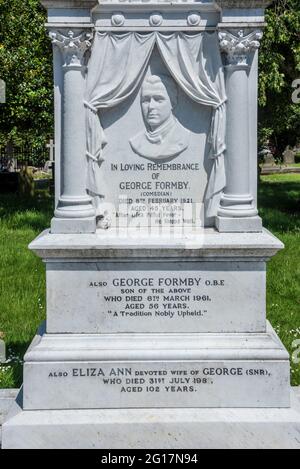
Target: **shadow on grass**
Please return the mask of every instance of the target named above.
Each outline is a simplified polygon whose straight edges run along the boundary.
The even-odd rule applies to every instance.
[[[299,182],[295,181],[288,182],[264,181],[260,181],[258,195],[258,205],[260,208],[260,214],[262,217],[264,222],[264,226],[273,231],[283,231],[285,232],[299,230],[300,226],[300,179]]]
[[[54,199],[46,193],[41,192],[41,193],[34,197],[30,197],[18,194],[0,194],[0,219],[2,224],[9,229],[32,229],[36,231],[43,231],[50,223],[51,217],[53,216],[54,204]]]

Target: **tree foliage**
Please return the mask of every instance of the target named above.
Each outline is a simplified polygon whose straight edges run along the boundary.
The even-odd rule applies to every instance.
[[[53,133],[53,107],[52,50],[44,25],[46,21],[46,13],[38,0],[0,0],[0,76],[6,83],[6,105],[0,105],[0,144],[5,144],[9,141],[17,145],[26,143],[31,146],[44,146],[46,141]]]
[[[279,155],[287,144],[294,145],[300,141],[300,105],[292,102],[293,89],[292,84],[295,79],[300,78],[300,0],[276,0],[266,12],[266,18],[267,26],[265,30],[260,52],[259,98],[260,110],[259,128],[261,143],[270,138]]]

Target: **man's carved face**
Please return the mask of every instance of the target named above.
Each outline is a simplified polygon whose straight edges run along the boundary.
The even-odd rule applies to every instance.
[[[153,131],[160,126],[169,118],[172,113],[172,105],[171,101],[164,84],[160,81],[153,83],[145,82],[142,88],[141,101],[142,111],[145,119],[148,124]]]

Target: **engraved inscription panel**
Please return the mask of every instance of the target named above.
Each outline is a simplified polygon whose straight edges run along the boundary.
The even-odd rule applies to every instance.
[[[27,364],[24,394],[25,409],[37,406],[41,409],[46,408],[83,408],[180,407],[267,407],[288,405],[285,394],[280,392],[279,381],[284,386],[288,385],[289,375],[289,366],[266,361],[262,363],[254,361],[217,361],[156,362],[82,363]],[[29,380],[32,371],[39,380]]]
[[[51,332],[100,332],[104,333],[117,332],[246,332],[264,331],[265,325],[264,317],[265,305],[265,271],[263,265],[246,262],[191,262],[187,263],[177,262],[138,262],[134,263],[104,262],[92,263],[48,264],[47,274],[48,284],[48,315],[47,330]]]

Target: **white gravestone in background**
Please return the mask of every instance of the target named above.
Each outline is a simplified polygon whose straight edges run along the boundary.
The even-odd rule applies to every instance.
[[[55,144],[52,138],[49,142],[46,146],[46,147],[49,151],[49,159],[46,163],[45,166],[45,170],[47,170],[51,169],[52,166],[55,161]]]
[[[40,329],[25,357],[23,394],[3,429],[3,447],[10,448],[162,448],[299,447],[300,412],[290,388],[289,355],[266,319],[266,262],[284,246],[264,228],[257,212],[257,87],[258,51],[263,32],[265,0],[150,1],[42,0],[48,11],[48,27],[54,53],[55,98],[56,207],[51,227],[31,244],[30,248],[45,261],[47,274],[47,322]]]
[[[295,151],[293,150],[289,147],[287,147],[283,153],[283,163],[286,164],[295,164]]]
[[[0,79],[0,104],[5,104],[6,102],[6,85],[4,81],[5,80]]]
[[[4,340],[0,339],[0,363],[4,363],[6,360],[6,350]]]

